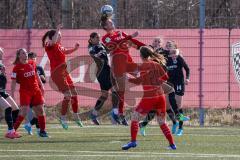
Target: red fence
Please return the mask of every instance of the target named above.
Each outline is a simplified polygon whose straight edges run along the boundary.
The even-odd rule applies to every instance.
[[[237,42],[240,34],[240,30],[232,30],[230,40],[229,39],[229,31],[226,29],[208,29],[204,31],[204,50],[203,57],[199,57],[199,29],[141,29],[138,39],[150,45],[154,37],[159,36],[163,37],[166,40],[174,40],[176,41],[186,60],[190,67],[190,76],[191,82],[186,88],[186,93],[184,97],[184,107],[198,107],[199,103],[199,64],[200,58],[202,58],[204,71],[203,72],[203,103],[204,107],[224,108],[230,105],[235,108],[240,108],[240,88],[238,82],[236,81],[231,61],[229,65],[229,59],[231,55],[229,51],[229,41],[230,45]],[[87,47],[89,34],[94,31],[98,31],[102,35],[105,33],[101,30],[62,30],[62,44],[66,47],[73,47],[76,42],[80,42],[80,49],[75,53],[68,56],[68,60],[72,59],[74,63],[78,63],[78,66],[71,74],[77,86],[81,88],[79,95],[79,100],[80,106],[93,106],[99,94],[99,87],[94,78],[94,65],[88,55]],[[4,62],[7,68],[7,73],[9,78],[13,65],[10,63],[14,61],[16,49],[21,48],[30,48],[30,50],[38,54],[38,63],[43,66],[48,79],[49,77],[49,63],[47,58],[41,45],[41,38],[46,30],[32,30],[29,38],[27,30],[0,30],[0,46],[5,49]],[[53,105],[58,103],[62,99],[62,95],[54,90],[47,83],[45,97],[47,105]],[[130,88],[130,91],[126,92],[128,100],[133,100],[126,105],[135,105],[136,92],[132,90],[135,88]],[[138,51],[131,49],[131,54],[136,62],[140,62]],[[128,33],[132,33],[136,30],[123,30]],[[6,88],[10,89],[10,82]],[[90,72],[86,72],[89,68]]]

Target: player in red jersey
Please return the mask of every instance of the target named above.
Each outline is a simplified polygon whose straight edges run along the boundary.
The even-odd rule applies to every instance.
[[[68,104],[71,102],[72,105],[73,115],[75,121],[81,128],[83,125],[78,115],[78,105],[77,92],[74,85],[71,77],[67,70],[66,57],[67,54],[71,54],[79,48],[79,43],[76,43],[74,48],[70,49],[67,49],[61,46],[61,33],[60,31],[61,25],[59,25],[56,30],[50,30],[46,32],[42,39],[42,44],[48,56],[50,62],[51,74],[51,78],[57,87],[59,91],[63,93],[64,94],[64,98],[62,102],[61,116],[59,120],[61,124],[64,129],[68,129],[68,125],[66,121],[66,116],[68,108]]]
[[[20,92],[20,112],[14,124],[14,129],[17,130],[29,111],[30,105],[31,104],[33,105],[33,109],[37,116],[38,116],[38,120],[40,129],[40,133],[39,136],[42,137],[48,137],[48,135],[46,131],[45,132],[46,121],[45,112],[43,107],[44,101],[44,96],[43,98],[44,90],[44,89],[41,81],[37,73],[36,67],[36,63],[34,61],[28,60],[28,55],[26,49],[22,48],[17,50],[16,54],[16,58],[14,62],[14,67],[12,73],[11,79],[12,79],[11,89],[12,97],[14,97],[15,88],[17,83],[21,84],[20,85],[19,94]]]
[[[159,56],[154,56],[153,50],[148,47],[141,47],[140,52],[143,63],[139,66],[140,76],[136,78],[129,78],[129,82],[142,85],[144,90],[143,97],[132,115],[131,130],[131,141],[122,147],[123,150],[128,150],[129,148],[133,148],[137,146],[136,139],[139,125],[138,124],[140,117],[148,114],[151,110],[155,110],[157,115],[157,119],[159,124],[162,131],[169,143],[169,149],[176,149],[172,135],[168,126],[166,122],[166,102],[164,92],[162,87],[162,83],[168,79],[168,75],[161,65],[166,63],[164,58]],[[152,61],[153,56],[156,61],[157,59],[159,63]]]
[[[102,37],[102,41],[105,46],[110,50],[111,62],[111,67],[113,75],[116,81],[116,90],[119,97],[119,108],[118,112],[120,120],[123,125],[128,125],[124,115],[124,97],[125,87],[126,73],[132,69],[128,67],[127,63],[133,63],[133,62],[132,58],[129,53],[130,42],[134,44],[139,48],[144,45],[146,45],[132,38],[138,36],[138,32],[133,33],[132,35],[128,35],[124,32],[115,30],[115,28],[114,24],[110,18],[103,15],[101,19],[101,25],[103,28],[107,33]]]

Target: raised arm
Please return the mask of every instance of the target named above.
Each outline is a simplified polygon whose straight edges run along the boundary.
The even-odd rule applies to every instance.
[[[51,43],[54,44],[57,42],[60,32],[60,30],[62,27],[62,26],[60,23],[57,27],[55,35],[52,37]]]

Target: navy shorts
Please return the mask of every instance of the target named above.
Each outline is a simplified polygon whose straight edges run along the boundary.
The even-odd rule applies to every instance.
[[[184,96],[185,88],[185,84],[183,83],[177,83],[179,84],[174,84],[175,94],[179,96]]]
[[[105,90],[107,91],[112,88],[113,84],[112,86],[113,82],[112,83],[113,79],[114,78],[112,78],[110,69],[105,69],[101,70],[101,71],[97,77],[97,79],[100,85],[101,90]]]

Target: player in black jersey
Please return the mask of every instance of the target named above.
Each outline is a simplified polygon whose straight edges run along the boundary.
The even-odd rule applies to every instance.
[[[24,125],[24,129],[28,132],[29,135],[33,135],[32,130],[32,126],[35,125],[37,130],[37,133],[39,136],[40,130],[38,122],[38,119],[34,112],[32,110],[32,105],[30,105],[30,109],[31,108],[28,113],[27,117],[28,117]],[[42,66],[38,65],[37,66],[37,72],[43,84],[47,83],[46,82],[46,78],[44,70]],[[28,54],[28,58],[36,62],[37,54],[33,52],[29,52]]]
[[[97,71],[96,76],[101,88],[101,95],[98,99],[93,110],[91,112],[90,117],[94,124],[99,125],[99,122],[97,118],[98,116],[98,112],[101,108],[108,97],[108,92],[111,88],[112,90],[112,110],[111,114],[113,119],[119,124],[120,124],[118,116],[118,106],[119,100],[117,95],[115,91],[113,91],[114,80],[112,76],[110,66],[109,66],[107,54],[108,52],[105,46],[101,43],[100,42],[100,36],[98,33],[94,32],[90,34],[90,36],[88,48],[90,56],[93,58],[95,62],[97,67]]]
[[[5,114],[5,120],[8,126],[8,130],[6,134],[5,135],[6,138],[14,139],[15,138],[20,138],[21,136],[14,130],[13,125],[16,120],[17,117],[19,112],[19,109],[16,103],[13,99],[6,91],[7,78],[6,75],[5,71],[5,67],[2,63],[2,60],[3,50],[1,47],[0,52],[1,57],[0,70],[0,108],[2,108],[4,110]]]
[[[168,72],[169,77],[168,82],[173,85],[173,86],[175,90],[176,98],[178,105],[180,109],[179,110],[180,113],[184,113],[183,112],[182,108],[181,110],[183,97],[185,90],[185,83],[187,86],[188,82],[189,84],[190,70],[186,62],[183,57],[179,54],[177,49],[172,49],[174,50],[170,50],[167,62],[167,66]],[[179,128],[177,132],[177,135],[180,136],[183,134],[183,121],[179,121]],[[184,76],[183,69],[186,71],[186,77]]]
[[[189,120],[189,118],[184,116],[181,112],[181,109],[179,109],[175,96],[175,94],[174,87],[164,82],[162,86],[165,94],[166,96],[167,107],[167,111],[166,111],[169,117],[173,123],[172,129],[172,133],[175,134],[178,124],[177,120],[181,121],[185,121]],[[169,52],[169,48],[164,49],[162,46],[163,41],[160,37],[156,37],[153,41],[151,46],[150,44],[149,46],[154,49],[155,53],[163,55],[166,59],[167,60],[168,60]],[[155,111],[151,111],[139,125],[140,127],[140,132],[144,137],[145,135],[145,128],[150,121],[154,118],[156,113]],[[167,46],[169,45],[167,41]],[[165,69],[167,70],[166,66]],[[176,118],[175,116],[176,114]]]

